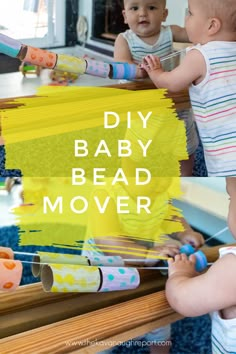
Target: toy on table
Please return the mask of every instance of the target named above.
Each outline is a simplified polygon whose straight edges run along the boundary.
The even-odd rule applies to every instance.
[[[31,65],[31,64],[26,62],[22,62],[19,68],[19,72],[20,70],[25,78],[26,74],[34,74],[38,76],[39,78],[41,71],[41,67],[37,65]]]
[[[56,84],[54,85],[67,85],[76,81],[79,77],[79,75],[78,74],[64,71],[65,72],[61,71],[52,70],[49,75],[51,80],[54,82],[50,85]]]
[[[25,45],[14,39],[0,33],[0,52],[9,56],[20,59],[22,61],[27,62],[33,65],[37,65],[44,68],[53,69],[56,71],[75,73],[80,75],[85,74],[104,78],[133,80],[136,78],[137,66],[136,64],[113,62],[106,63],[106,62],[70,56],[70,55],[59,54],[38,48]],[[167,57],[163,57],[162,60],[163,61],[179,54],[182,50],[181,51],[173,53]]]

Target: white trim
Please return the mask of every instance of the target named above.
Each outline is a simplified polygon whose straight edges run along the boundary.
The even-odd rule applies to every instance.
[[[48,5],[49,3],[48,12],[48,35],[42,38],[21,38],[20,41],[27,45],[31,45],[36,47],[47,48],[52,47],[65,46],[65,20],[66,4],[66,0],[55,0],[55,23],[53,23],[53,12],[54,8],[52,0],[49,0]]]
[[[98,48],[100,48],[106,50],[107,50],[113,53],[114,49],[114,46],[112,45],[107,44],[99,41],[100,40],[96,40],[88,39],[86,43],[86,44],[94,46]]]

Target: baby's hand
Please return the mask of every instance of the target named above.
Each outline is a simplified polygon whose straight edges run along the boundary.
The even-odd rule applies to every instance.
[[[173,244],[169,243],[162,246],[157,246],[153,248],[159,253],[159,256],[166,257],[175,257],[178,253],[179,255],[179,248],[174,242]]]
[[[137,66],[136,77],[138,79],[143,79],[148,77],[148,75],[146,71],[145,72],[144,68],[140,67],[142,66],[140,65]]]
[[[179,254],[175,256],[175,258],[168,261],[168,267],[169,265],[168,272],[168,276],[170,277],[174,275],[182,275],[190,278],[200,274],[196,272],[195,267],[196,259],[194,255],[192,255],[188,258],[185,254]]]
[[[152,55],[148,55],[144,57],[142,63],[141,62],[141,67],[147,71],[147,73],[149,73],[153,71],[162,69],[161,63],[159,57]]]
[[[186,231],[180,234],[179,234],[178,238],[181,243],[184,244],[191,244],[193,247],[198,248],[202,246],[205,242],[205,241],[201,233],[193,231],[194,230],[186,230]]]
[[[147,254],[145,264],[147,266],[153,266],[157,264],[161,259],[158,258],[161,257],[175,257],[175,255],[179,254],[179,247],[175,244],[169,244],[161,246],[156,246],[150,249],[148,253]]]

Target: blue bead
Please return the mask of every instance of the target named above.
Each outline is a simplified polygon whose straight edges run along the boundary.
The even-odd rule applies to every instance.
[[[188,244],[184,244],[186,245],[181,246],[179,250],[181,254],[182,253],[183,253],[187,255],[188,256],[194,253],[195,251],[195,250],[192,245]]]
[[[200,251],[195,252],[194,255],[196,257],[196,261],[195,268],[197,272],[202,272],[207,266],[207,259],[205,255],[202,251],[198,250]]]

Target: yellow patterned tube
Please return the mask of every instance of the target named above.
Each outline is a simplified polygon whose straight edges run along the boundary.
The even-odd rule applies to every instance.
[[[83,265],[87,266],[90,264],[87,257],[71,254],[54,253],[44,252],[37,252],[38,255],[37,255],[33,257],[32,272],[35,277],[41,276],[40,275],[42,264],[47,263],[66,264],[79,265]]]
[[[63,71],[68,72],[80,74],[84,74],[86,70],[86,63],[85,59],[82,58],[78,58],[67,55],[59,54],[57,60],[56,67],[55,65],[55,70]]]
[[[87,266],[55,264],[51,264],[49,265],[43,265],[41,272],[41,278],[43,287],[46,292],[97,292],[100,286],[101,282],[101,277],[100,272],[98,267],[91,267]]]

